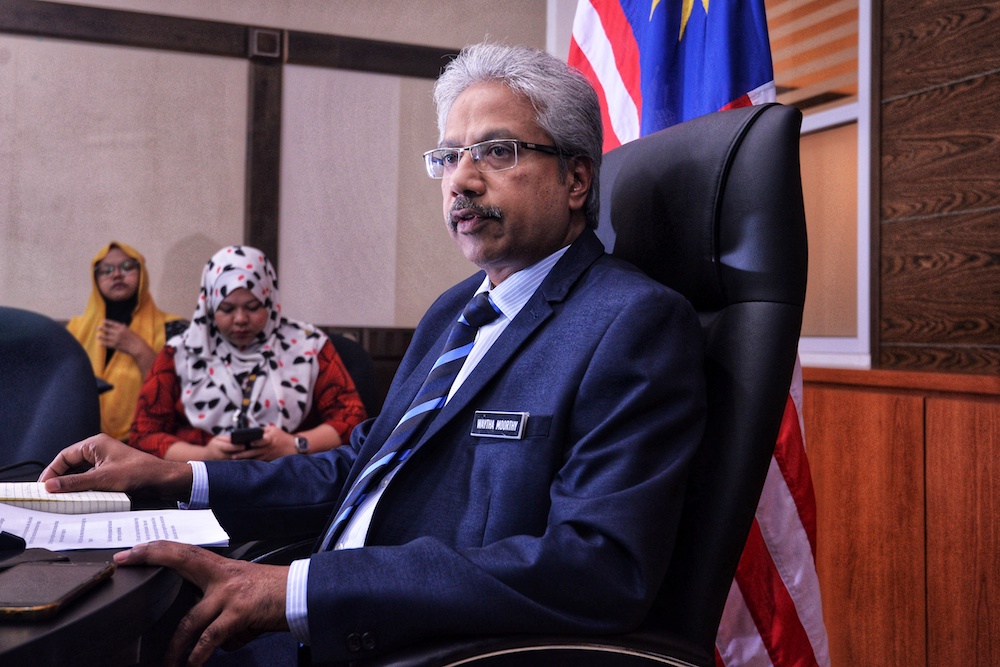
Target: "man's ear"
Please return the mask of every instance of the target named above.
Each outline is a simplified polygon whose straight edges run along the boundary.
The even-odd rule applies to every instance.
[[[567,179],[569,187],[569,203],[571,210],[582,210],[586,202],[592,184],[593,164],[589,158],[578,156],[567,159],[568,168]]]

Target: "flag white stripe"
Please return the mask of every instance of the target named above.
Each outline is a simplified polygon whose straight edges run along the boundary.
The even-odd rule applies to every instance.
[[[772,459],[756,515],[762,536],[778,573],[796,608],[797,613],[820,665],[829,664],[821,658],[827,654],[826,635],[821,611],[819,586],[810,545],[793,499],[776,460]]]
[[[573,37],[594,71],[604,91],[608,106],[608,112],[614,133],[622,145],[639,137],[639,112],[617,68],[613,47],[604,31],[598,14],[589,1],[583,0],[579,4],[574,20]]]
[[[827,636],[823,619],[819,584],[810,543],[787,482],[773,456],[756,513],[756,518],[764,541],[780,577],[795,606],[801,624],[808,637],[818,664],[822,667],[829,666]],[[795,406],[804,448],[804,433],[802,415],[802,381],[800,364],[797,358],[789,393]]]
[[[734,579],[731,585],[717,639],[717,644],[724,664],[743,667],[773,667],[767,650],[749,611],[742,593]]]
[[[772,80],[747,93],[752,105],[757,105],[776,101],[776,88],[773,80]]]
[[[797,355],[795,362],[789,393],[792,398],[795,407],[800,429],[801,442],[804,450],[806,443],[804,423],[802,410],[803,398],[803,379],[800,359]]]

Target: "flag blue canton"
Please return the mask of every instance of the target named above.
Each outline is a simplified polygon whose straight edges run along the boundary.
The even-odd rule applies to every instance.
[[[674,124],[725,108],[744,95],[774,80],[763,2],[750,0],[709,0],[707,11],[700,0],[694,0],[681,37],[682,19],[685,3],[665,0],[652,5],[650,1],[623,0],[621,4],[639,47],[642,103],[641,134],[646,135]]]

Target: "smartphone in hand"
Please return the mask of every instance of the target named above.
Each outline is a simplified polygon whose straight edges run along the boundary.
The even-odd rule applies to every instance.
[[[247,428],[238,428],[233,430],[230,435],[231,442],[234,444],[241,444],[250,447],[253,442],[263,437],[264,429],[259,427],[251,427]]]

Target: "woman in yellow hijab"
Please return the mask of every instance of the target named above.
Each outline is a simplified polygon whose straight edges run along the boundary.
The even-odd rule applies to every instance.
[[[149,291],[149,278],[144,258],[139,252],[125,244],[113,241],[99,251],[92,261],[92,291],[84,314],[69,320],[68,329],[87,351],[96,376],[113,386],[100,396],[102,431],[122,440],[127,439],[134,414],[141,385],[157,354],[168,338],[184,329],[186,322],[178,316],[162,312],[156,306]]]

